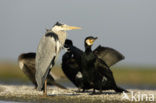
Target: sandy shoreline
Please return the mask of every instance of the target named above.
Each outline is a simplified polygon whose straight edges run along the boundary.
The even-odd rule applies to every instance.
[[[59,103],[95,103],[103,103],[107,102],[116,103],[118,102],[127,103],[133,100],[130,98],[132,97],[132,93],[133,91],[133,95],[138,102],[139,100],[138,96],[142,97],[142,94],[147,94],[148,98],[143,98],[144,100],[142,101],[140,99],[140,102],[145,102],[150,103],[148,102],[152,99],[151,95],[153,95],[155,100],[156,94],[156,90],[143,90],[129,89],[130,93],[127,94],[129,98],[129,100],[124,98],[123,100],[123,98],[124,94],[117,94],[110,90],[111,91],[103,91],[103,94],[101,94],[91,95],[91,91],[83,93],[75,92],[78,90],[74,88],[70,88],[66,90],[60,89],[56,87],[48,87],[48,95],[47,97],[43,97],[42,94],[42,92],[36,91],[33,86],[21,85],[0,85],[0,100],[14,101],[25,102],[44,102],[48,103],[52,102]],[[147,102],[146,100],[147,99]]]

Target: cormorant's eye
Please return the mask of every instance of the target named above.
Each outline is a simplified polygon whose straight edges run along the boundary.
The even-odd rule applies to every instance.
[[[92,39],[88,39],[88,42],[91,43],[94,41]]]

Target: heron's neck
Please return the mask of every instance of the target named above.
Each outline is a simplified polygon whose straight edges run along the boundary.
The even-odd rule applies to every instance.
[[[59,41],[61,44],[63,46],[67,36],[66,31],[58,31],[54,29],[51,30],[58,36],[59,40]]]

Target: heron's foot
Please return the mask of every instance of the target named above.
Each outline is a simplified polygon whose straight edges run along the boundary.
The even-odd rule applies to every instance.
[[[43,92],[43,97],[47,97],[48,96],[46,92]]]
[[[37,90],[37,86],[36,86],[32,89]]]

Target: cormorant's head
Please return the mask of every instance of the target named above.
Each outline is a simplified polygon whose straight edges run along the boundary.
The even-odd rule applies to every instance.
[[[62,24],[58,22],[56,22],[56,24],[52,27],[52,31],[65,31],[77,29],[82,29],[79,27],[69,26],[65,24]]]
[[[66,38],[64,46],[66,48],[70,48],[68,47],[73,46],[73,44],[71,40],[67,39]]]
[[[92,46],[94,42],[97,38],[98,37],[88,36],[90,37],[86,37],[85,42],[85,46]]]
[[[65,50],[68,52],[70,52],[71,48],[73,45],[72,41],[68,39],[66,39],[64,45]]]

